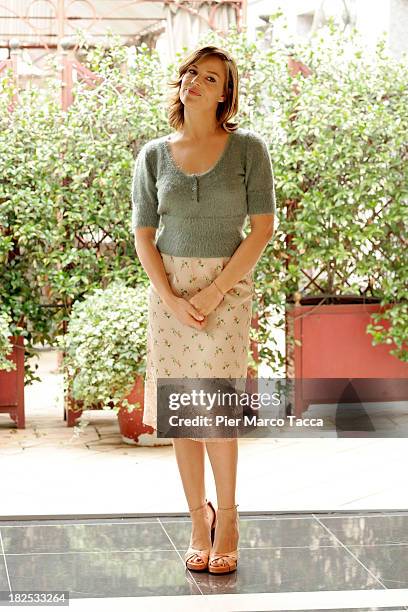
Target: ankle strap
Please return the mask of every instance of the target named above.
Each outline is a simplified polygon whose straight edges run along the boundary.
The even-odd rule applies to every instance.
[[[189,513],[195,512],[204,508],[208,505],[208,503],[206,500],[205,503],[198,507],[194,509],[188,511],[191,512]]]
[[[235,509],[240,505],[238,504],[234,504],[236,505],[226,508],[218,507],[217,510],[231,510]]]

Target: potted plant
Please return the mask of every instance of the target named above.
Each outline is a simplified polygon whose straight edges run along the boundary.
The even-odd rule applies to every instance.
[[[145,286],[130,287],[121,281],[115,281],[104,289],[97,289],[87,295],[83,300],[74,302],[66,334],[58,339],[58,344],[63,351],[64,391],[68,413],[74,413],[74,419],[68,417],[68,425],[72,424],[85,409],[114,410],[118,416],[122,439],[127,443],[143,445],[170,444],[171,440],[158,440],[153,428],[142,423],[143,396],[143,374],[145,370],[147,310],[147,292]]]
[[[250,91],[255,96],[253,125],[269,142],[275,171],[277,200],[279,204],[279,223],[273,240],[266,248],[256,269],[255,288],[262,294],[259,303],[259,328],[256,335],[261,357],[275,371],[285,365],[286,377],[298,381],[304,390],[291,408],[298,416],[312,403],[334,403],[336,397],[311,386],[314,379],[377,379],[377,401],[396,401],[406,398],[402,383],[408,377],[408,309],[407,294],[408,272],[405,257],[408,194],[403,162],[407,157],[406,136],[408,122],[401,110],[407,88],[407,73],[402,63],[389,55],[382,41],[371,56],[367,54],[353,33],[347,41],[341,31],[330,28],[324,37],[297,43],[284,71],[261,48],[255,65],[266,76],[261,88]],[[286,334],[286,351],[276,350],[276,331],[284,327]],[[369,393],[360,394],[361,401],[371,401]],[[297,71],[289,70],[296,57]],[[273,48],[273,56],[277,61],[280,56]],[[274,321],[271,335],[271,318],[279,314]]]
[[[293,357],[293,375],[301,381],[295,403],[295,412],[298,416],[312,403],[355,403],[355,395],[346,393],[349,378],[356,379],[359,401],[401,401],[407,398],[404,382],[408,375],[408,346],[407,342],[408,314],[407,294],[408,270],[402,255],[407,224],[407,193],[400,161],[406,157],[407,118],[401,121],[401,95],[407,87],[406,74],[401,73],[401,64],[387,54],[382,44],[378,44],[374,58],[367,57],[357,46],[357,40],[352,40],[347,58],[340,37],[333,36],[332,56],[327,58],[332,71],[327,72],[313,60],[312,55],[302,52],[312,72],[299,89],[295,113],[291,115],[293,152],[286,191],[290,204],[285,222],[288,237],[287,298],[288,328],[294,331],[288,335],[287,353]]]

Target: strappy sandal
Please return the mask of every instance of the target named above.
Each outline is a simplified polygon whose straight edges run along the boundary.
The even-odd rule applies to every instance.
[[[232,572],[236,570],[239,556],[238,549],[227,553],[221,552],[214,552],[211,548],[208,564],[208,571],[212,574],[224,574]],[[237,510],[238,504],[237,504],[229,508],[217,508],[217,517],[221,511],[221,513],[235,512],[236,518],[235,516],[237,532],[239,532],[239,519]],[[222,563],[218,562],[222,559]]]
[[[198,571],[204,571],[207,569],[210,549],[206,549],[202,550],[191,547],[191,538],[190,540],[190,544],[188,549],[184,556],[186,566],[189,570]],[[208,520],[208,507],[210,507],[214,514],[210,529],[211,529],[211,544],[214,540],[214,536],[216,519],[216,513],[211,501],[207,502],[194,510],[190,511],[190,516],[194,513],[206,513],[207,518]]]

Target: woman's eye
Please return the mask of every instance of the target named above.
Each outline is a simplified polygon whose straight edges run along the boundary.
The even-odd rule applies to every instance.
[[[192,72],[196,72],[195,69],[190,69],[187,71]],[[212,77],[208,77],[211,78],[215,83],[215,79]]]

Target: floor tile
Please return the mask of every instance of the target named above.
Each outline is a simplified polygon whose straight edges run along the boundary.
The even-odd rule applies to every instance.
[[[259,549],[255,550],[247,549],[240,551],[239,566],[239,571],[221,577],[208,574],[200,574],[197,583],[201,590],[206,594],[215,593],[222,593],[293,592],[331,590],[378,589],[382,586],[354,559],[342,547],[326,547],[313,550],[306,548],[293,548]]]
[[[124,551],[175,550],[158,522],[138,522],[133,524],[126,524],[94,525],[90,524],[74,525],[37,525],[13,527],[1,527],[4,550],[6,554],[35,553],[45,552],[50,553],[59,553]]]
[[[186,572],[178,554],[174,551],[114,553],[110,551],[93,553],[18,554],[6,556],[8,570],[13,590],[69,590],[71,598],[104,597],[122,597],[199,594],[200,592],[193,581],[186,580]]]
[[[372,546],[350,546],[349,549],[368,570],[388,589],[408,589],[408,545],[374,545]]]
[[[335,517],[331,518],[327,517],[319,517],[320,521],[345,545],[361,545],[408,544],[408,514],[388,514],[384,513],[383,515],[373,516]]]
[[[6,591],[10,588],[9,587],[7,576],[6,566],[5,565],[4,556],[0,554],[0,591]]]

